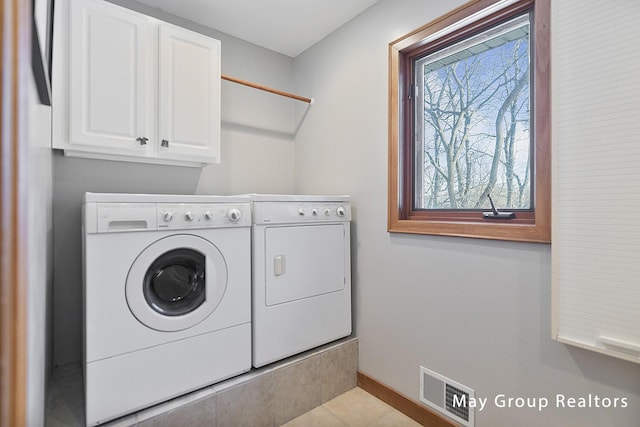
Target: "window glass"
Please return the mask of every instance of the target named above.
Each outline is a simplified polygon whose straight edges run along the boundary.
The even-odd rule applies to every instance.
[[[414,64],[416,95],[415,105],[416,141],[415,148],[414,209],[489,209],[489,193],[497,207],[516,209],[530,209],[531,203],[530,60],[530,33],[529,14],[525,14],[446,48],[417,59]]]

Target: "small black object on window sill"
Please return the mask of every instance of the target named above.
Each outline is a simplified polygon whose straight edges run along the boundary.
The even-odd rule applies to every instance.
[[[492,211],[487,211],[483,212],[483,219],[514,219],[516,215],[512,212],[501,212],[496,208],[490,195],[491,194],[486,194],[490,202]]]

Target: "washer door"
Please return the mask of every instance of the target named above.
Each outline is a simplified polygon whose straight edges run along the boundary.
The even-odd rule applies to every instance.
[[[126,301],[133,315],[143,324],[153,329],[161,331],[179,331],[195,326],[209,316],[219,304],[225,292],[227,283],[227,270],[225,261],[217,247],[207,240],[197,236],[177,234],[161,239],[146,247],[135,260],[129,271],[126,282]]]

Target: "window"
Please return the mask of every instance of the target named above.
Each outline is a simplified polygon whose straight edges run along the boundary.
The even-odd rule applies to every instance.
[[[549,0],[499,1],[478,1],[468,2],[457,10],[390,44],[390,100],[389,231],[542,242],[550,242],[550,195]]]

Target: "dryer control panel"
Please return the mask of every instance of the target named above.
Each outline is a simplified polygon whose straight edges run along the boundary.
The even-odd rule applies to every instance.
[[[253,220],[254,224],[284,223],[333,222],[346,222],[351,221],[351,207],[349,202],[288,202],[254,202],[253,207]]]

